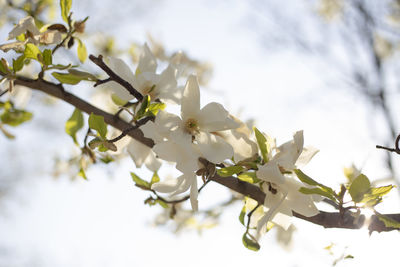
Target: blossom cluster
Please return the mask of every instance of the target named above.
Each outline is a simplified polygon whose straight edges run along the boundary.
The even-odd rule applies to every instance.
[[[287,229],[290,225],[292,211],[307,216],[317,215],[318,211],[311,196],[300,193],[299,188],[307,186],[297,180],[293,171],[307,163],[315,154],[317,150],[313,148],[303,148],[303,131],[295,132],[292,140],[279,146],[275,145],[275,140],[262,132],[263,145],[255,136],[254,132],[243,122],[233,116],[219,103],[212,102],[202,106],[200,102],[200,89],[196,75],[189,75],[184,86],[178,86],[179,74],[179,61],[175,57],[162,72],[157,73],[157,60],[145,43],[135,72],[132,72],[126,63],[120,59],[110,58],[107,62],[113,71],[129,82],[144,96],[148,95],[152,102],[160,102],[180,106],[180,114],[176,114],[163,110],[159,110],[154,120],[140,127],[146,137],[152,139],[155,144],[152,149],[133,139],[127,149],[138,168],[145,164],[147,168],[155,172],[161,167],[161,160],[174,163],[176,167],[182,174],[176,178],[170,178],[153,184],[152,189],[161,193],[168,193],[173,196],[190,191],[190,200],[193,211],[198,211],[198,178],[199,170],[205,167],[203,162],[198,159],[203,159],[223,169],[235,166],[242,167],[237,174],[247,172],[255,176],[259,180],[256,184],[266,195],[263,207],[263,214],[258,218],[257,229],[258,236],[265,231],[268,222],[273,222]],[[104,84],[111,92],[124,101],[129,101],[134,97],[120,84],[113,82]],[[266,152],[261,151],[261,147],[266,147]]]
[[[230,114],[220,103],[212,102],[205,105],[200,104],[200,87],[196,75],[183,75],[184,64],[180,64],[183,54],[178,53],[167,62],[167,66],[160,72],[159,61],[145,43],[134,73],[123,60],[111,57],[106,60],[107,65],[115,74],[128,83],[143,96],[142,103],[136,102],[131,113],[133,123],[146,116],[153,118],[139,128],[145,137],[153,140],[155,145],[151,148],[132,138],[126,149],[139,169],[144,164],[149,170],[157,172],[163,161],[174,163],[177,170],[182,174],[178,177],[152,183],[151,190],[162,193],[168,193],[171,197],[189,191],[192,210],[198,211],[198,176],[202,176],[204,182],[216,175],[227,176],[235,175],[239,179],[243,174],[253,178],[250,182],[259,187],[266,196],[256,221],[257,238],[266,231],[268,222],[272,222],[286,229],[290,226],[290,220],[294,212],[308,217],[316,215],[318,211],[311,196],[300,192],[299,189],[308,186],[296,179],[295,170],[309,162],[318,150],[304,147],[303,131],[299,131],[294,134],[292,140],[278,146],[273,138],[255,128],[251,129],[248,125]],[[28,43],[37,44],[58,44],[61,40],[61,33],[53,30],[38,30],[32,17],[27,17],[19,22],[9,34],[9,39],[15,39],[23,34],[24,40],[0,46],[2,50],[13,49],[17,51]],[[120,103],[129,103],[135,98],[123,84],[110,80],[99,85],[111,94],[113,99]],[[168,111],[167,105],[178,106],[179,114]],[[153,104],[154,112],[147,113],[141,109],[146,101],[145,109]],[[98,140],[97,144],[112,146],[103,140]],[[73,74],[88,75],[82,72],[69,72]],[[177,81],[186,79],[183,86]],[[212,171],[207,169],[208,164],[213,166]],[[105,138],[106,130],[101,135]],[[89,80],[94,79],[90,73]]]

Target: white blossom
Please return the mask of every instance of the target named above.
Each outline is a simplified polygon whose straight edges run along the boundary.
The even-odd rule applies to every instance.
[[[117,58],[111,57],[108,60],[108,66],[123,79],[130,83],[135,89],[143,95],[149,95],[153,101],[158,99],[164,102],[179,104],[181,93],[178,88],[176,79],[177,71],[171,64],[160,74],[156,74],[157,64],[156,59],[146,44],[145,45],[135,72],[134,74],[127,64],[122,60]],[[129,93],[126,88],[115,82],[112,81],[101,86],[103,86],[109,89],[121,99],[125,101],[131,100],[134,96]]]
[[[27,43],[32,43],[36,45],[41,44],[49,45],[52,44],[57,44],[61,42],[62,38],[61,33],[55,30],[47,30],[42,32],[36,27],[34,19],[30,15],[20,20],[18,24],[14,26],[14,27],[9,33],[7,40],[11,40],[16,38],[22,34],[28,33],[26,37],[25,41],[17,41],[10,43],[0,45],[0,50],[6,52],[11,49],[18,51],[22,51]]]
[[[282,174],[282,172],[289,172],[296,168],[298,163],[303,164],[307,163],[318,150],[312,149],[303,150],[304,141],[302,130],[294,134],[293,140],[286,143],[276,148],[271,145],[271,150],[274,150],[278,153],[274,154],[270,151],[269,156],[269,161],[260,167],[256,173],[258,178],[264,181],[262,188],[266,195],[264,203],[265,211],[265,215],[257,222],[257,237],[259,237],[264,230],[267,222],[271,221],[281,226],[286,230],[291,224],[292,210],[307,217],[316,215],[319,212],[315,205],[311,196],[303,194],[298,191],[304,184],[296,180],[292,174]]]

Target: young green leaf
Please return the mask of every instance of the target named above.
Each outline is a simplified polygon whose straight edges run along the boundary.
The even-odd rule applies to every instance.
[[[96,76],[88,72],[80,71],[76,69],[69,69],[68,72],[72,75],[82,78],[83,80],[92,81],[96,81],[98,80]]]
[[[43,63],[47,66],[52,65],[52,51],[49,49],[45,49],[43,52]]]
[[[78,42],[77,51],[78,57],[81,63],[84,63],[87,57],[87,51],[86,47],[83,42],[79,39],[77,37]]]
[[[257,172],[244,172],[246,173],[242,173],[238,175],[239,180],[246,181],[244,182],[252,183],[252,184],[260,182],[260,179],[257,178],[256,173]]]
[[[151,184],[146,181],[142,179],[134,173],[132,172],[130,173],[132,178],[136,185],[137,186],[141,188],[149,190],[151,189]]]
[[[18,72],[18,71],[22,70],[22,69],[24,65],[25,57],[26,56],[22,55],[16,59],[13,59],[13,69],[14,73]]]
[[[24,110],[10,108],[4,110],[3,114],[1,114],[0,119],[3,124],[6,124],[14,127],[19,125],[27,121],[31,120],[32,116],[33,116],[32,113],[28,112]]]
[[[136,115],[136,119],[139,119],[143,117],[148,110],[149,104],[150,104],[150,100],[151,100],[149,95],[145,95],[143,98],[142,104],[141,105]]]
[[[324,190],[324,188],[314,187],[316,188],[311,188],[301,187],[298,191],[304,194],[314,194],[323,196],[327,198],[331,199],[331,200],[336,202],[336,198],[335,197],[331,192]]]
[[[244,220],[246,213],[246,203],[241,210],[239,217],[239,220],[242,225],[246,226]]]
[[[242,239],[242,243],[243,241],[244,246],[250,250],[257,251],[260,249],[260,246],[256,240],[254,240],[250,235],[248,238],[248,234],[247,232],[243,235]]]
[[[382,221],[385,225],[387,227],[395,228],[400,229],[400,222],[396,221],[396,220],[384,215],[380,214],[376,212],[376,215],[380,221]]]
[[[240,172],[243,171],[244,168],[241,166],[230,166],[228,167],[222,168],[217,170],[217,174],[222,177],[226,177],[231,176]]]
[[[153,115],[151,116],[156,116],[159,111],[160,110],[164,110],[166,106],[164,103],[153,103],[148,106],[148,110],[146,115],[150,116]]]
[[[349,188],[349,192],[351,196],[353,201],[357,203],[363,200],[364,195],[370,192],[371,186],[369,179],[365,176],[365,175],[361,174],[356,178],[354,179]]]
[[[27,43],[25,49],[24,54],[25,58],[30,59],[38,60],[38,55],[41,55],[42,57],[42,54],[38,47],[35,45],[31,43]]]
[[[61,83],[69,84],[74,85],[78,84],[80,81],[85,80],[83,77],[77,76],[69,73],[65,73],[53,72],[52,74],[54,78],[55,78]]]
[[[60,0],[60,4],[61,10],[62,19],[67,23],[68,23],[68,18],[72,4],[72,0]]]
[[[261,155],[265,163],[269,161],[268,156],[267,141],[265,136],[255,127],[253,128],[255,133],[255,134],[258,145],[261,152]]]
[[[10,72],[7,61],[5,60],[7,59],[2,58],[0,61],[0,72],[6,74],[10,73]]]
[[[83,168],[81,167],[78,173],[78,175],[82,177],[83,179],[88,180],[85,172]]]
[[[104,139],[106,138],[107,130],[107,126],[105,122],[104,121],[104,117],[99,115],[94,115],[96,114],[91,113],[89,117],[89,127],[92,129],[96,130],[100,136]]]
[[[65,130],[67,134],[71,136],[75,144],[78,145],[77,139],[76,138],[76,134],[83,126],[84,125],[82,112],[78,109],[75,109],[72,114],[70,118],[67,121],[65,125]]]
[[[160,179],[157,172],[154,172],[154,173],[150,182],[150,185],[154,185],[152,184],[156,183],[160,181]]]

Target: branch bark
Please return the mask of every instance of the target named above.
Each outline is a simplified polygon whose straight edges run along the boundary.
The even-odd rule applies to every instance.
[[[40,79],[36,80],[20,76],[15,79],[15,84],[24,86],[47,94],[62,100],[70,104],[88,114],[92,113],[103,116],[106,123],[123,132],[127,132],[127,129],[131,129],[132,125],[118,117],[101,110],[80,98],[64,90],[64,87],[60,84],[56,84],[46,81]],[[311,217],[306,217],[293,211],[293,215],[298,218],[327,228],[335,228],[358,229],[364,226],[365,216],[361,215],[357,220],[352,212],[341,213],[337,212],[330,212],[320,211],[320,213]],[[243,195],[247,196],[255,200],[260,204],[264,204],[265,194],[260,188],[254,185],[240,180],[235,177],[221,177],[216,174],[209,179]],[[397,230],[393,228],[385,227],[384,223],[377,218],[374,214],[369,221],[368,229],[372,232],[375,231],[379,232]],[[145,137],[140,129],[133,129],[126,134],[149,147],[154,147],[154,141]],[[400,214],[383,214],[399,221],[400,221]]]

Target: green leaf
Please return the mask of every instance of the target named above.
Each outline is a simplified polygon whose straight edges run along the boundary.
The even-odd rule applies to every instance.
[[[152,184],[156,183],[160,181],[160,179],[157,172],[154,172],[154,173],[150,182],[150,185],[154,185]]]
[[[96,130],[100,136],[104,139],[106,138],[107,130],[107,126],[104,120],[103,116],[93,114],[92,112],[89,117],[89,127],[92,129]]]
[[[254,184],[255,183],[261,182],[259,181],[261,180],[257,178],[256,173],[257,172],[244,172],[246,173],[242,173],[238,175],[238,178],[243,181]]]
[[[111,155],[107,154],[103,156],[102,156],[98,159],[101,159],[99,160],[106,164],[108,164],[114,161],[115,160]]]
[[[334,190],[331,188],[320,183],[319,183],[310,177],[305,174],[300,170],[299,169],[295,169],[294,171],[299,180],[306,184],[313,186],[318,186],[324,192],[335,198],[337,196]]]
[[[260,249],[260,245],[258,243],[254,238],[248,237],[248,233],[247,232],[243,235],[242,239],[242,243],[243,241],[244,246],[250,250],[257,251]]]
[[[81,63],[84,63],[87,57],[87,51],[86,47],[83,42],[79,39],[77,37],[78,43],[77,51],[78,57]]]
[[[9,70],[7,61],[3,58],[0,61],[0,72],[5,74],[10,73],[10,70]]]
[[[67,121],[65,125],[65,130],[67,134],[71,136],[75,144],[78,145],[77,139],[76,138],[76,134],[83,126],[84,125],[82,112],[78,109],[75,109],[72,114],[70,118]]]
[[[117,94],[113,94],[112,93],[111,98],[114,104],[116,104],[118,106],[123,106],[129,101],[123,100],[116,95]]]
[[[49,49],[45,49],[43,52],[43,63],[47,66],[52,65],[52,51]]]
[[[67,24],[68,22],[68,18],[72,4],[72,0],[60,0],[61,14],[63,19]]]
[[[336,198],[335,197],[332,193],[327,191],[322,188],[317,187],[313,188],[300,187],[299,192],[300,192],[304,194],[315,194],[323,196],[332,200],[336,202]]]
[[[70,64],[66,65],[58,64],[54,65],[50,66],[52,67],[46,68],[49,70],[53,69],[62,70],[68,69],[74,67],[78,67],[78,66]]]
[[[38,55],[42,55],[42,54],[38,47],[35,45],[31,43],[27,43],[25,49],[24,54],[25,58],[30,59],[38,60]]]
[[[2,125],[1,123],[0,125],[0,131],[9,139],[15,139],[15,136],[6,130]]]
[[[362,203],[366,203],[366,206],[371,206],[369,207],[375,206],[381,202],[382,202],[382,197],[391,191],[392,187],[393,188],[395,187],[392,185],[387,185],[389,186],[385,186],[373,188],[367,193],[365,194],[360,202]]]
[[[72,75],[82,78],[83,80],[92,81],[96,81],[98,80],[96,76],[88,72],[82,71],[75,69],[69,69],[68,72]]]
[[[85,80],[83,77],[78,76],[68,73],[63,73],[53,72],[52,74],[54,78],[55,78],[61,83],[69,84],[74,85],[78,84],[80,81]]]
[[[240,172],[243,171],[244,168],[241,166],[230,166],[228,167],[222,168],[217,170],[217,174],[222,177],[226,177],[231,176]]]
[[[81,167],[78,173],[78,175],[85,179],[86,180],[88,180],[85,172],[83,168]]]
[[[162,207],[165,209],[169,207],[167,203],[159,199],[157,199],[156,202],[157,203]]]
[[[142,179],[134,173],[132,172],[130,173],[132,178],[136,185],[137,186],[141,188],[149,190],[151,189],[151,184],[146,181]]]
[[[268,155],[267,142],[266,138],[256,127],[252,128],[254,129],[255,134],[259,149],[260,149],[262,157],[265,163],[267,163],[269,159],[268,160]]]
[[[13,69],[14,73],[18,72],[19,71],[23,68],[25,59],[25,57],[26,56],[22,55],[16,59],[13,59]]]
[[[376,215],[380,221],[382,221],[385,225],[387,227],[400,229],[400,222],[396,221],[396,220],[384,215],[380,214],[376,212]]]
[[[0,119],[3,124],[6,124],[14,127],[19,125],[27,121],[31,120],[32,116],[33,116],[32,113],[26,111],[24,110],[16,109],[12,108],[5,108],[5,109],[2,115],[1,113]]]
[[[361,201],[366,193],[370,193],[371,185],[369,180],[365,175],[361,174],[356,178],[354,179],[349,188],[349,192],[351,196],[353,201],[357,203]]]
[[[303,183],[314,186],[320,186],[320,183],[317,182],[305,174],[299,169],[295,169],[294,171],[297,176]]]
[[[242,225],[246,226],[244,220],[246,213],[246,206],[245,204],[241,210],[239,217],[239,221],[240,221]]]
[[[144,95],[142,103],[136,115],[136,118],[137,120],[143,117],[148,110],[149,105],[151,100],[149,95]]]
[[[153,103],[148,106],[148,110],[146,115],[151,116],[149,115],[156,116],[158,114],[159,110],[164,110],[166,106],[166,104],[162,103]]]

